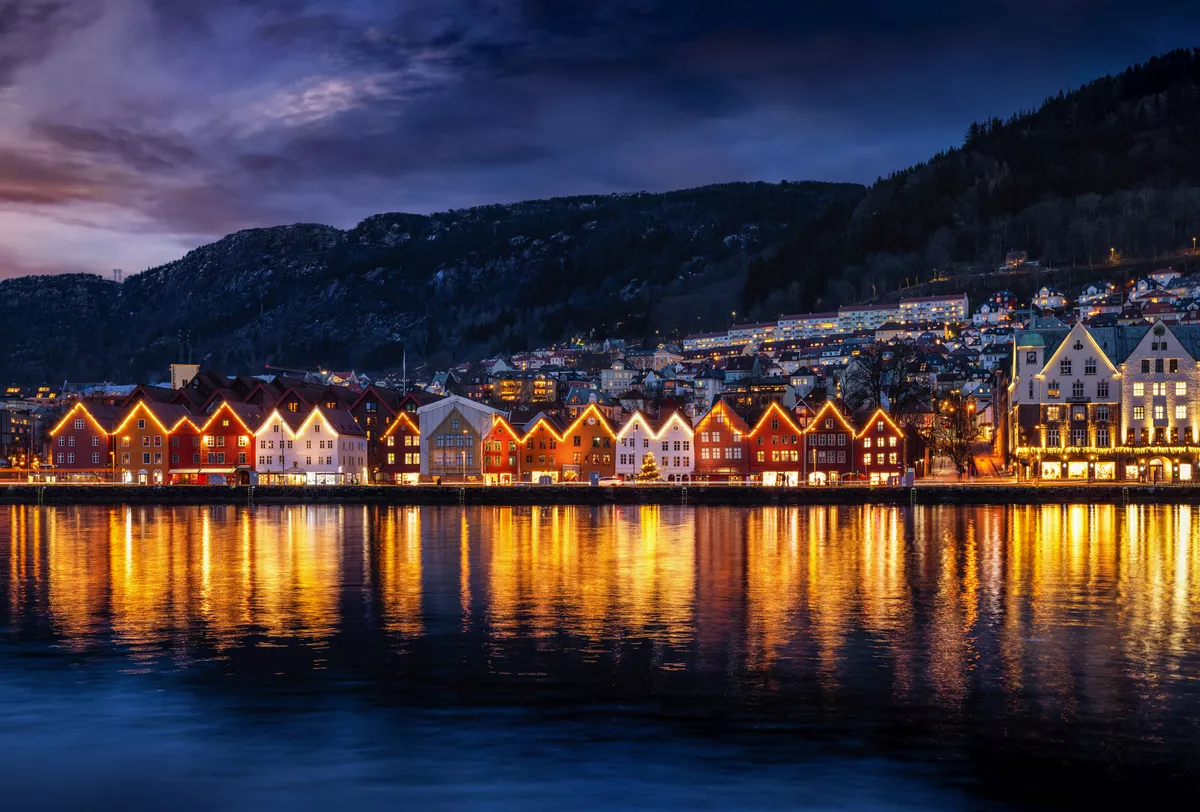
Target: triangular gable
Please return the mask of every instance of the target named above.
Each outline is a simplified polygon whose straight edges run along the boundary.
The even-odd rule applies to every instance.
[[[773,412],[781,417],[794,429],[796,433],[802,433],[803,430],[796,424],[792,416],[777,401],[772,401],[763,414],[756,423],[750,434],[757,434],[764,423]]]
[[[651,437],[655,437],[656,433],[646,416],[639,410],[635,410],[629,418],[620,428],[616,435],[618,439],[623,437],[626,433],[636,423],[640,423],[647,434]]]
[[[510,434],[514,440],[521,440],[522,438],[520,433],[516,431],[514,427],[501,415],[493,415],[493,420],[492,431],[495,431],[498,426]]]
[[[526,426],[525,433],[519,436],[520,442],[526,442],[533,434],[537,430],[538,426],[544,424],[552,436],[556,439],[561,442],[565,441],[565,434],[561,433],[545,415],[540,415],[532,423]]]
[[[381,437],[387,437],[393,435],[402,424],[406,424],[410,427],[411,431],[419,435],[420,431],[416,422],[412,420],[407,412],[401,410],[396,413],[394,418],[386,428]]]
[[[599,409],[595,403],[588,405],[570,425],[564,433],[564,437],[573,433],[576,429],[586,418],[590,414],[594,415],[607,432],[615,438],[616,434],[613,430],[612,423]]]
[[[171,430],[163,424],[159,418],[148,406],[146,402],[139,400],[130,410],[114,431],[113,434],[119,434],[139,412],[143,413],[162,429],[164,434],[169,434]]]
[[[831,401],[827,401],[813,417],[805,431],[810,432],[815,430],[819,422],[824,416],[827,411],[832,411],[839,421],[852,435],[856,435],[854,428]]]
[[[865,435],[870,429],[873,424],[877,422],[877,419],[881,417],[899,434],[904,434],[903,430],[893,421],[885,410],[881,408],[877,408],[864,423],[862,430],[856,435],[856,439]]]
[[[1041,370],[1035,377],[1042,379],[1053,374],[1052,366],[1058,362],[1062,354],[1068,351],[1080,353],[1084,350],[1073,350],[1074,339],[1079,338],[1085,346],[1085,350],[1089,345],[1095,352],[1097,358],[1102,360],[1108,368],[1110,373],[1117,373],[1117,368],[1110,359],[1081,321],[1069,330],[1053,352],[1049,354]]]
[[[246,430],[247,434],[254,434],[255,430],[250,428],[243,419],[230,405],[228,401],[222,401],[218,407],[213,411],[204,425],[202,431],[207,431],[220,413],[226,412],[232,416]]]
[[[694,433],[693,427],[683,416],[679,411],[674,411],[665,420],[661,422],[658,432],[658,436],[660,439],[671,423],[676,422],[685,430],[687,431],[689,435]]]
[[[695,422],[697,426],[719,410],[725,415],[725,424],[742,428],[741,433],[745,434],[749,433],[749,427],[744,418],[735,411],[729,403],[722,398],[718,397],[708,411]]]
[[[295,437],[299,430],[291,425],[286,415],[277,408],[274,407],[259,427],[254,433],[256,437],[270,432],[270,427],[276,418],[281,422],[287,433]]]
[[[104,427],[91,412],[87,408],[83,402],[77,402],[63,417],[53,429],[49,432],[50,436],[56,436],[61,429],[81,411],[86,419],[90,421],[95,428],[106,435],[110,434],[110,430]]]

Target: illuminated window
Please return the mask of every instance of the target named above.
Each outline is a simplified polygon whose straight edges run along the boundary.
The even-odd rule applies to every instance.
[[[1184,381],[1176,381],[1175,384],[1175,396],[1186,396],[1187,392],[1187,383]]]
[[[1165,419],[1165,407],[1162,405],[1156,405],[1153,407],[1154,411],[1154,420],[1161,420]]]
[[[1133,406],[1133,420],[1143,420],[1145,417],[1145,410],[1143,406]]]
[[[1175,405],[1175,418],[1181,420],[1187,418],[1187,405]]]
[[[1145,390],[1144,383],[1140,382],[1135,382],[1133,385],[1133,395],[1136,397],[1141,397],[1145,395]]]

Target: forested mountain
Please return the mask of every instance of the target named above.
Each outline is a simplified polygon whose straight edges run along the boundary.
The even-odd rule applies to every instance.
[[[199,358],[228,371],[260,372],[264,363],[383,370],[397,365],[403,347],[413,362],[445,363],[451,360],[525,349],[587,332],[641,339],[724,327],[735,310],[740,319],[775,318],[780,312],[831,309],[841,303],[898,297],[908,284],[936,276],[959,290],[972,270],[992,268],[1013,248],[1059,266],[1101,266],[1111,255],[1175,261],[1200,230],[1200,50],[1170,53],[1046,101],[1038,110],[969,125],[963,145],[864,188],[853,184],[785,183],[726,184],[670,193],[575,197],[482,207],[432,215],[378,214],[348,232],[315,224],[243,231],[118,284],[91,276],[32,277],[0,282],[0,309],[10,326],[0,333],[0,379],[31,382],[64,378],[134,380],[158,375],[176,357],[179,331],[189,330]]]
[[[754,316],[796,309],[820,309],[844,302],[894,295],[901,286],[939,271],[953,273],[973,264],[993,268],[1009,250],[1021,249],[1056,265],[1101,265],[1115,248],[1116,255],[1155,260],[1193,246],[1200,218],[1200,50],[1180,50],[1046,100],[1038,110],[969,125],[963,146],[877,182],[862,199],[830,208],[808,228],[790,235],[773,255],[752,264],[744,292],[743,309]]]
[[[430,215],[384,214],[369,218],[350,231],[309,224],[243,231],[192,251],[179,260],[115,283],[88,275],[30,277],[0,282],[0,309],[10,326],[0,332],[0,379],[24,382],[109,379],[127,381],[161,377],[178,355],[180,331],[190,332],[197,358],[229,372],[262,372],[263,365],[348,367],[377,371],[397,367],[404,348],[411,363],[444,364],[450,360],[525,349],[594,330],[603,335],[692,330],[723,320],[739,299],[749,262],[831,204],[860,199],[865,188],[852,184],[794,183],[725,184],[669,193],[574,197],[476,208]]]

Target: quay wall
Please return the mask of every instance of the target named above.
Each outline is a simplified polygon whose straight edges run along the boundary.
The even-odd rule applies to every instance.
[[[914,488],[853,486],[780,488],[718,485],[604,487],[572,485],[505,486],[243,486],[21,485],[0,486],[0,504],[55,505],[356,504],[408,506],[425,505],[648,505],[735,506],[891,504],[896,505],[1105,504],[1148,503],[1200,504],[1200,485],[1131,485],[921,484]]]

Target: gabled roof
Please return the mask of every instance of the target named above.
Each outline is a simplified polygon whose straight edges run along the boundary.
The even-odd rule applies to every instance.
[[[267,415],[267,410],[260,406],[236,401],[222,401],[213,411],[202,427],[206,428],[222,411],[229,411],[252,435],[261,426]]]
[[[343,436],[366,436],[366,432],[359,425],[351,412],[344,408],[328,408],[322,405],[316,407],[327,423],[334,431]]]
[[[119,432],[123,430],[128,422],[138,413],[148,414],[164,431],[168,433],[185,419],[190,418],[195,422],[195,418],[189,410],[181,406],[166,403],[144,400],[140,400],[125,410],[114,432]]]
[[[83,414],[85,420],[90,420],[95,427],[107,434],[113,433],[119,421],[124,415],[124,410],[116,406],[102,403],[95,403],[80,401],[73,405],[63,416],[58,423],[50,432],[51,437],[56,435],[66,424],[69,419],[73,419],[78,415]]]

